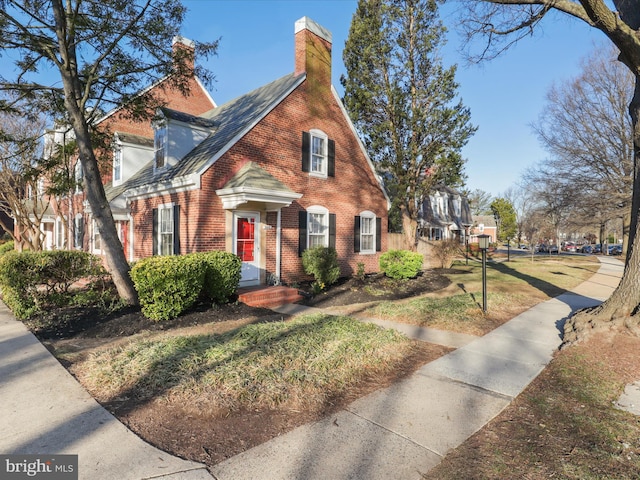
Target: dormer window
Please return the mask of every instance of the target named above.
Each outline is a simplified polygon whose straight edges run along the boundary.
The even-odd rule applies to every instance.
[[[114,150],[113,167],[113,184],[116,185],[120,184],[122,180],[122,158],[123,154],[121,146],[116,146]]]
[[[166,163],[167,147],[167,129],[166,122],[162,121],[163,122],[156,122],[154,125],[155,132],[154,137],[154,154],[155,164],[154,162],[155,169],[160,169],[164,167]]]
[[[77,194],[81,193],[82,189],[83,181],[83,170],[81,162],[79,160],[76,162],[75,169],[75,182],[76,186],[75,189],[75,193]]]

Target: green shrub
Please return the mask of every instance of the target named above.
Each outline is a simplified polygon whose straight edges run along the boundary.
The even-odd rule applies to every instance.
[[[207,268],[207,263],[201,255],[190,254],[179,256],[160,256],[145,258],[136,263],[131,270],[130,274],[139,297],[142,312],[147,318],[157,321],[174,319],[194,304],[202,292]]]
[[[14,251],[14,242],[15,241],[11,240],[0,245],[0,256],[4,255],[5,254],[10,251]]]
[[[40,311],[50,305],[64,305],[68,303],[71,297],[68,293],[69,287],[79,279],[105,274],[99,259],[89,253],[77,251],[50,251],[42,252],[26,251],[22,252],[10,251],[0,257],[0,288],[2,292],[4,301],[18,318],[25,319]]]
[[[402,279],[415,278],[422,269],[423,259],[422,254],[405,250],[389,250],[380,256],[379,264],[382,272],[387,276],[394,279]]]
[[[308,274],[313,275],[315,279],[316,286],[321,290],[337,281],[340,276],[340,269],[338,263],[336,250],[333,248],[320,246],[316,246],[308,249],[303,252],[302,258],[304,271]]]
[[[207,252],[194,254],[202,257],[207,266],[206,271],[203,289],[207,298],[214,302],[219,304],[226,303],[232,295],[236,292],[241,276],[242,260],[236,255],[228,252],[220,251]]]

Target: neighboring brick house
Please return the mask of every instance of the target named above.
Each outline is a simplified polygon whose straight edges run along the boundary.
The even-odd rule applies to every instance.
[[[96,122],[95,128],[108,134],[111,139],[110,146],[112,151],[107,151],[101,160],[100,167],[103,183],[110,186],[124,184],[143,168],[153,156],[153,142],[154,130],[150,121],[134,121],[128,116],[124,107],[120,107],[113,110]],[[73,248],[87,250],[97,254],[101,253],[100,239],[93,222],[90,207],[80,186],[72,195],[60,197],[47,196],[48,208],[46,214],[42,217],[41,226],[45,241],[44,248],[48,250]],[[196,75],[188,80],[189,94],[185,95],[172,85],[169,77],[163,78],[145,90],[140,94],[151,94],[169,107],[197,116],[217,106]],[[110,202],[117,230],[125,251],[129,251],[130,216],[126,205],[118,200]],[[74,139],[73,130],[65,125],[60,125],[45,134],[45,155],[52,155],[54,146],[63,146]],[[69,167],[72,171],[78,183],[82,182],[82,172],[81,165],[77,158],[72,158]],[[194,51],[193,42],[177,36],[174,40],[174,49],[180,48]]]
[[[158,254],[183,254],[200,251],[223,250],[238,254],[243,260],[241,286],[294,282],[309,278],[303,272],[301,256],[304,249],[316,245],[333,246],[337,251],[342,274],[351,275],[362,263],[366,271],[378,271],[379,252],[386,250],[387,215],[389,200],[340,99],[331,82],[331,33],[305,16],[295,23],[295,55],[294,72],[205,113],[189,112],[179,108],[161,108],[153,124],[154,134],[153,152],[148,162],[129,179],[107,185],[106,190],[114,211],[128,219],[125,249],[130,261]],[[151,144],[139,137],[123,136],[121,145],[137,145],[141,151],[150,152]]]
[[[446,240],[456,238],[463,244],[468,240],[469,230],[473,223],[470,207],[467,198],[455,190],[444,185],[438,185],[433,188],[421,205],[418,215],[418,231],[419,237],[432,241]]]
[[[491,237],[490,242],[495,244],[498,240],[497,233],[497,226],[493,215],[481,215],[477,216],[473,216],[473,226],[471,232],[470,243],[477,243],[477,236],[481,234],[489,235]]]

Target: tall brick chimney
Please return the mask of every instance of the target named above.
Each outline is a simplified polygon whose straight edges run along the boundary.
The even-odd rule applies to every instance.
[[[193,74],[195,58],[195,44],[193,41],[180,36],[175,36],[172,41],[172,45],[174,64],[174,68],[177,68],[181,63],[186,69],[186,73]]]
[[[330,32],[306,16],[295,22],[295,67],[294,74],[297,75],[306,72],[308,81],[319,87],[331,88],[331,62],[332,36]]]

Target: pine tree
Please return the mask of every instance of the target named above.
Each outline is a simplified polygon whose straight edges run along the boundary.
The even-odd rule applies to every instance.
[[[470,123],[470,111],[459,101],[455,103],[458,85],[455,81],[456,66],[444,68],[440,56],[446,30],[439,19],[437,2],[430,0],[360,0],[352,21],[343,56],[347,74],[340,79],[345,91],[344,103],[365,144],[370,156],[393,198],[393,206],[398,209],[407,248],[415,249],[418,206],[433,184],[446,183],[451,186],[462,186],[464,179],[463,168],[465,162],[459,152],[476,130]]]

